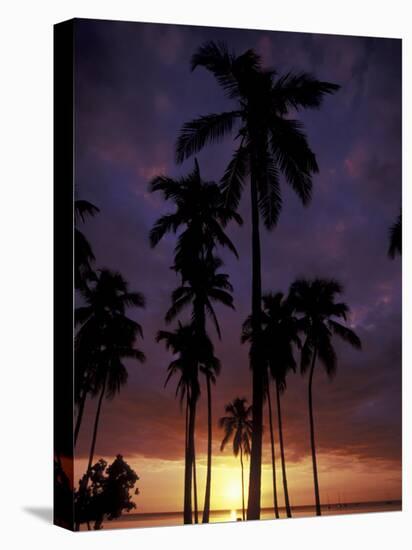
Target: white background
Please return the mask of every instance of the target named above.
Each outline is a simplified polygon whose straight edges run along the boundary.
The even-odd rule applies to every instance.
[[[412,262],[409,252],[412,233],[409,182],[412,173],[408,168],[406,154],[411,157],[411,111],[405,101],[411,97],[411,17],[408,13],[408,0],[350,0],[330,1],[310,0],[287,2],[255,0],[241,4],[240,0],[184,0],[152,0],[146,2],[119,0],[40,0],[34,1],[8,0],[2,2],[0,22],[0,378],[0,541],[2,548],[74,548],[103,549],[124,546],[210,549],[231,547],[328,549],[368,548],[381,549],[411,548],[411,439],[410,435],[411,397],[411,293],[407,282],[411,280]],[[73,534],[51,525],[52,483],[52,141],[52,24],[75,16],[86,17],[271,29],[278,30],[403,37],[404,73],[404,241],[404,455],[404,513],[348,516],[246,524],[164,528]]]

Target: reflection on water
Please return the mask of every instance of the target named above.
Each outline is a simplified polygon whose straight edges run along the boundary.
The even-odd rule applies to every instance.
[[[104,522],[103,528],[109,529],[181,525],[183,521],[182,513],[173,513],[126,514],[117,520],[109,521]],[[378,512],[399,511],[403,508],[401,501],[387,501],[383,502],[356,503],[324,505],[322,508],[322,515],[331,515]],[[242,516],[241,510],[222,510],[218,511],[211,511],[210,516],[210,521],[214,523],[225,522],[232,522],[241,520]],[[315,515],[315,508],[312,506],[301,506],[292,508],[293,517],[306,517]],[[274,519],[274,514],[272,509],[262,509],[261,516],[261,520]],[[280,508],[281,517],[286,517],[285,510]],[[86,527],[82,525],[82,530]]]

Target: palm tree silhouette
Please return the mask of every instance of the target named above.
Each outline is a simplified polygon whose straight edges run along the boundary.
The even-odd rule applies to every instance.
[[[337,295],[342,294],[344,288],[338,281],[331,279],[315,279],[311,281],[300,279],[291,284],[290,296],[297,313],[303,314],[299,322],[299,327],[305,336],[305,340],[301,352],[301,371],[303,375],[309,370],[308,402],[309,406],[310,430],[316,510],[316,515],[321,515],[321,509],[317,468],[312,397],[312,390],[314,371],[317,359],[322,363],[328,376],[332,378],[336,372],[337,364],[337,356],[332,343],[332,337],[336,336],[356,349],[361,349],[361,341],[354,331],[337,321],[336,319],[342,319],[346,321],[350,310],[346,303],[335,301]]]
[[[128,285],[124,278],[118,273],[103,269],[98,273],[94,286],[84,286],[81,291],[85,305],[76,309],[75,315],[76,323],[81,325],[76,336],[76,343],[80,348],[90,345],[91,350],[90,355],[92,359],[91,372],[93,393],[99,395],[89,456],[88,466],[81,487],[86,488],[93,461],[102,403],[105,396],[109,399],[113,398],[127,381],[128,375],[127,370],[122,361],[127,358],[134,359],[142,363],[145,359],[144,353],[134,347],[135,340],[143,334],[140,324],[126,316],[126,307],[144,307],[145,301],[141,293],[129,291]],[[87,380],[88,388],[90,383],[90,375]],[[89,375],[86,368],[85,375]],[[78,418],[79,425],[82,420]],[[80,388],[77,393],[82,393]]]
[[[250,184],[252,219],[252,311],[253,339],[250,356],[252,372],[253,398],[253,428],[249,488],[248,519],[260,519],[262,433],[263,398],[264,394],[264,371],[259,344],[261,325],[261,259],[259,222],[261,217],[266,228],[270,230],[276,225],[282,205],[280,186],[280,172],[284,175],[286,181],[305,205],[310,201],[312,186],[312,175],[318,171],[316,159],[309,146],[301,124],[289,116],[290,112],[302,108],[318,108],[326,94],[331,94],[339,89],[338,85],[319,81],[309,74],[287,74],[278,78],[275,71],[262,69],[261,58],[251,49],[237,57],[228,51],[224,43],[207,42],[198,49],[191,59],[192,70],[199,66],[203,66],[212,73],[228,98],[235,101],[234,111],[205,115],[184,124],[176,144],[176,159],[178,163],[199,151],[207,144],[219,141],[236,128],[236,138],[239,142],[220,184],[225,197],[225,205],[234,210],[238,207],[246,177],[250,175]]]
[[[186,397],[185,418],[185,462],[184,485],[184,523],[192,523],[192,493],[193,457],[192,453],[194,448],[194,430],[196,409],[194,405],[197,401],[200,391],[198,376],[197,349],[197,345],[194,332],[192,325],[182,325],[179,321],[178,328],[173,331],[159,331],[156,338],[157,342],[164,341],[167,349],[172,351],[175,358],[168,366],[168,374],[165,383],[165,387],[173,375],[178,375],[179,379],[176,388],[176,396],[179,396],[181,406]]]
[[[208,374],[212,382],[220,369],[220,362],[214,355],[213,345],[207,337],[200,341],[193,323],[183,326],[179,321],[178,328],[173,331],[159,331],[156,340],[165,342],[166,346],[176,357],[169,365],[165,386],[173,375],[178,375],[179,379],[176,389],[176,396],[179,396],[181,405],[186,397],[185,432],[185,480],[184,503],[184,523],[192,523],[191,508],[192,476],[194,460],[194,440],[196,409],[195,405],[200,394],[200,389],[198,377],[198,369]],[[196,499],[196,489],[194,493]]]
[[[277,492],[276,467],[275,444],[274,438],[273,421],[272,409],[270,391],[270,382],[267,376],[264,383],[265,387],[265,395],[267,399],[268,403],[268,413],[269,425],[271,448],[272,472],[273,493],[274,503],[274,508],[275,518],[279,520],[279,512]]]
[[[262,299],[262,345],[265,364],[268,370],[265,382],[265,394],[268,401],[268,412],[271,446],[273,490],[275,518],[279,518],[276,477],[275,452],[270,389],[270,375],[275,382],[276,398],[280,448],[281,452],[282,476],[287,517],[291,517],[291,511],[287,483],[285,456],[284,448],[280,394],[286,390],[286,377],[289,371],[295,371],[296,365],[293,354],[293,344],[300,346],[300,340],[298,336],[298,322],[294,315],[294,310],[290,300],[284,297],[283,293],[279,292],[275,294],[271,293],[265,294]],[[252,341],[251,315],[243,323],[241,342]]]
[[[251,418],[252,406],[246,406],[247,400],[244,398],[235,398],[233,401],[225,406],[225,412],[229,415],[219,418],[219,426],[224,429],[224,437],[221,444],[221,451],[223,451],[227,443],[232,439],[233,441],[233,453],[236,458],[240,454],[242,495],[242,518],[244,522],[246,518],[245,511],[244,482],[244,471],[243,456],[249,456],[250,452],[252,431],[252,422]]]
[[[212,448],[212,409],[211,384],[215,382],[220,370],[215,363],[210,364],[210,360],[202,361],[202,355],[209,359],[210,341],[206,332],[206,312],[213,321],[217,334],[221,337],[220,327],[213,306],[214,301],[234,309],[233,300],[231,293],[233,289],[226,274],[216,272],[222,265],[221,260],[209,254],[201,260],[192,261],[187,265],[180,265],[180,270],[184,278],[182,285],[175,290],[172,295],[172,305],[166,315],[166,321],[169,322],[179,314],[184,307],[192,305],[192,323],[198,342],[198,349],[199,359],[205,366],[199,370],[205,375],[207,392],[208,432],[207,469],[205,495],[205,501],[202,522],[206,524],[209,520],[210,508]]]
[[[175,211],[162,216],[155,224],[150,233],[151,246],[156,246],[167,232],[176,232],[181,228],[185,228],[179,236],[175,251],[174,269],[181,274],[182,284],[172,295],[172,306],[165,317],[169,323],[186,305],[193,304],[192,318],[199,341],[206,340],[206,314],[210,315],[220,338],[220,328],[211,302],[218,301],[233,308],[233,301],[228,291],[232,290],[227,275],[215,273],[221,265],[221,261],[213,256],[214,249],[218,245],[227,247],[237,256],[235,247],[222,228],[232,219],[241,225],[242,219],[236,212],[225,206],[219,186],[213,182],[206,182],[202,180],[198,163],[196,159],[194,169],[188,176],[176,180],[163,176],[159,176],[153,179],[150,185],[151,192],[160,191],[165,199],[175,204]],[[208,409],[208,451],[205,499],[203,510],[203,522],[209,522],[211,481],[212,439],[211,379],[207,371],[202,371],[206,377]],[[195,475],[194,446],[190,452]],[[187,521],[191,516],[191,510],[187,509],[184,514]],[[188,507],[190,499],[188,493],[184,501]],[[196,408],[197,402],[194,398],[190,406]],[[189,485],[185,482],[185,491],[189,492]],[[195,416],[195,410],[190,413]],[[214,381],[217,373],[213,374]]]
[[[282,475],[287,518],[292,516],[288,492],[284,446],[280,395],[286,390],[286,378],[288,373],[296,370],[296,364],[293,353],[293,345],[301,346],[298,334],[298,323],[291,302],[279,291],[275,294],[267,294],[263,296],[263,316],[262,320],[264,344],[268,360],[269,372],[275,383],[280,449],[281,453]],[[268,391],[270,395],[270,387],[268,382]]]
[[[89,202],[84,200],[76,200],[74,203],[75,225],[74,235],[75,267],[75,288],[80,289],[84,286],[93,274],[91,264],[95,259],[95,257],[91,246],[89,242],[82,232],[78,228],[79,223],[85,221],[86,216],[93,216],[100,211],[96,206]]]
[[[399,215],[396,221],[391,227],[389,232],[389,236],[390,240],[388,252],[389,257],[393,259],[397,254],[402,255],[402,214]]]
[[[223,229],[231,219],[242,225],[242,220],[239,214],[224,204],[224,200],[218,185],[213,182],[206,182],[202,180],[198,163],[195,158],[194,170],[186,176],[176,179],[164,176],[157,176],[149,183],[150,192],[161,192],[165,200],[172,203],[175,207],[175,211],[161,216],[156,222],[150,232],[150,242],[152,247],[156,246],[166,234],[171,232],[175,234],[181,228],[186,228],[179,237],[175,252],[175,264],[190,264],[190,259],[201,254],[204,248],[210,252],[218,245],[229,248],[237,256],[235,247]],[[187,252],[188,258],[183,257]]]
[[[273,418],[270,391],[270,383],[267,372],[268,364],[267,353],[263,350],[263,346],[266,346],[263,333],[262,333],[261,338],[262,352],[262,356],[264,360],[264,364],[266,371],[264,377],[264,399],[267,399],[268,405],[268,412],[269,428],[271,452],[272,472],[273,495],[274,505],[274,510],[275,518],[279,519],[279,510],[277,492],[276,465],[275,446],[273,424]],[[242,328],[241,342],[243,343],[247,342],[251,343],[253,341],[252,334],[252,318],[250,314],[243,323]]]

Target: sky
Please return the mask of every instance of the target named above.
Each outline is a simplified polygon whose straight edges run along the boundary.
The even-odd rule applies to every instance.
[[[171,269],[175,237],[170,234],[152,251],[147,236],[156,219],[171,209],[158,195],[148,193],[148,181],[157,174],[179,177],[193,170],[193,157],[178,167],[174,161],[174,143],[183,123],[197,116],[226,110],[231,105],[207,70],[190,71],[190,56],[206,40],[225,41],[238,55],[251,47],[261,54],[264,66],[275,68],[280,75],[292,71],[313,73],[317,78],[342,85],[338,93],[325,99],[322,109],[292,114],[304,123],[309,142],[318,159],[320,171],[313,179],[313,199],[305,208],[282,180],[283,209],[275,231],[262,231],[262,291],[286,291],[297,277],[334,277],[344,284],[344,299],[352,309],[349,324],[361,336],[363,349],[360,353],[336,341],[338,372],[331,382],[319,366],[315,372],[314,399],[320,490],[323,502],[401,499],[401,260],[387,258],[388,230],[398,216],[401,202],[401,40],[312,34],[118,22],[77,20],[75,34],[75,197],[93,202],[101,211],[81,227],[95,251],[96,266],[120,271],[133,289],[144,293],[147,303],[146,310],[129,310],[129,315],[143,324],[144,340],[137,342],[148,358],[144,365],[128,362],[129,382],[113,400],[104,402],[95,455],[112,461],[119,452],[139,474],[138,512],[173,511],[182,509],[183,491],[184,418],[175,395],[173,382],[165,388],[166,370],[172,356],[154,339],[158,330],[166,328],[164,317],[178,279]],[[246,192],[239,207],[245,225],[226,228],[240,255],[238,260],[225,250],[219,252],[234,288],[235,311],[216,306],[223,337],[220,343],[210,329],[223,368],[213,392],[213,454],[212,509],[240,506],[240,468],[229,447],[220,453],[221,432],[216,421],[224,412],[224,405],[237,396],[252,398],[247,345],[240,345],[240,328],[251,307],[251,232],[248,196]],[[306,377],[291,374],[282,402],[288,478],[291,504],[313,503]],[[233,136],[208,148],[197,155],[203,179],[218,182],[234,150]],[[206,465],[206,412],[204,386],[199,406],[196,437],[199,480],[199,501],[203,500]],[[76,452],[75,470],[77,479],[84,472],[97,402],[88,402]],[[268,429],[264,431],[262,506],[273,504]]]

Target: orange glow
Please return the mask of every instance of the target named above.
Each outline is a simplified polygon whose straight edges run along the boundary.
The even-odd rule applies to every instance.
[[[401,474],[398,468],[387,463],[375,461],[358,461],[352,456],[325,455],[319,454],[318,461],[321,498],[322,503],[353,502],[401,499]],[[140,494],[135,500],[137,506],[136,513],[181,511],[183,502],[183,482],[184,466],[183,461],[170,461],[137,457],[124,457],[141,477],[138,483]],[[232,510],[231,517],[240,516],[242,504],[240,461],[229,455],[221,454],[213,456],[211,510]],[[292,506],[313,504],[313,484],[311,459],[307,457],[301,462],[288,462],[287,467],[289,493]],[[273,506],[272,471],[270,463],[264,463],[262,469],[262,508],[269,508]],[[206,456],[200,455],[197,462],[198,496],[200,510],[203,506],[204,490],[206,474]],[[284,506],[280,460],[277,465],[277,481],[279,505]],[[86,459],[75,461],[75,479],[78,479],[86,467]],[[249,463],[245,462],[245,503],[247,506]]]

